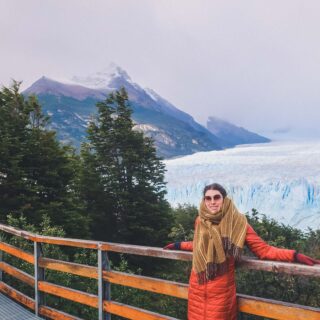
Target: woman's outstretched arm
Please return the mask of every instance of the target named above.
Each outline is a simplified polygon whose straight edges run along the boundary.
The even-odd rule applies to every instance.
[[[245,242],[248,247],[259,259],[266,260],[274,260],[281,261],[294,262],[295,250],[285,249],[275,247],[268,244],[262,239],[259,237],[252,227],[248,223],[246,238]]]
[[[181,242],[177,242],[171,243],[165,246],[163,249],[170,250],[178,250],[189,251],[193,251],[193,241],[185,241]]]
[[[259,259],[270,260],[282,261],[303,263],[304,264],[312,265],[316,263],[320,263],[320,261],[296,252],[295,250],[279,248],[270,245],[260,238],[251,226],[248,223],[246,239],[246,244],[249,248]]]

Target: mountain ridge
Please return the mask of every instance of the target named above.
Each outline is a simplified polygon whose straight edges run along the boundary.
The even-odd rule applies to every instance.
[[[71,81],[61,82],[44,76],[39,79],[22,93],[28,95],[33,94],[37,95],[45,113],[51,116],[51,128],[57,131],[58,138],[65,143],[73,143],[78,149],[86,137],[86,129],[88,122],[96,112],[95,102],[104,100],[111,91],[124,87],[128,91],[129,102],[133,112],[132,116],[136,125],[134,129],[142,131],[145,135],[153,138],[159,155],[165,158],[170,158],[202,151],[217,150],[233,146],[224,139],[217,136],[195,121],[192,116],[176,107],[151,89],[141,87],[131,79],[127,72],[116,65],[112,63],[108,68],[100,72],[85,77],[75,76]]]
[[[237,126],[225,120],[221,119],[217,117],[210,116],[207,121],[207,127],[209,131],[218,137],[223,141],[224,141],[225,145],[230,145],[232,146],[241,144],[262,143],[271,142],[271,140],[267,138],[252,132],[242,127]]]

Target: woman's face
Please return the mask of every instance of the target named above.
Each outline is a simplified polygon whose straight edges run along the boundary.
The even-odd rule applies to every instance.
[[[204,196],[204,199],[206,206],[210,212],[215,213],[221,210],[223,202],[223,197],[221,193],[217,190],[207,190]]]

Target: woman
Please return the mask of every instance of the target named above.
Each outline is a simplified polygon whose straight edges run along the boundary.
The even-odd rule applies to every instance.
[[[188,320],[235,320],[237,316],[235,273],[235,261],[239,260],[245,243],[255,255],[261,259],[295,262],[312,265],[320,262],[302,254],[298,253],[294,250],[282,249],[271,246],[264,242],[247,222],[245,215],[239,212],[225,190],[221,185],[215,183],[204,187],[203,198],[200,205],[199,214],[195,222],[195,232],[193,241],[170,243],[164,249],[193,251],[193,263],[189,282],[188,305]]]

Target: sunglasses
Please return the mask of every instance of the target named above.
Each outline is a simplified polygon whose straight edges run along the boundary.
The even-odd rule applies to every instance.
[[[204,200],[207,201],[217,201],[221,199],[222,197],[222,196],[218,194],[216,195],[212,196],[214,197],[208,196],[204,196]]]

